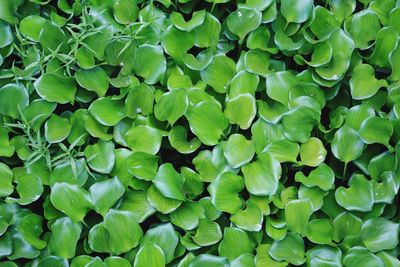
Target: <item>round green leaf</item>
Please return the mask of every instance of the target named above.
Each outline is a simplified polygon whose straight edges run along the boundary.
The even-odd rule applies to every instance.
[[[182,192],[183,180],[182,176],[178,173],[177,173],[172,164],[167,163],[160,166],[158,170],[156,175],[153,180],[153,183],[163,196],[174,199],[179,200],[185,200],[185,197]]]
[[[138,16],[139,10],[137,6],[137,2],[134,0],[116,0],[113,6],[114,13],[114,17],[117,22],[121,24],[129,24],[135,22]]]
[[[45,136],[46,140],[50,143],[57,143],[61,142],[68,137],[69,134],[71,130],[71,126],[70,121],[66,118],[61,117],[54,114],[52,114],[50,118],[46,121],[45,126]]]
[[[65,77],[58,76],[52,73],[47,73],[42,75],[34,82],[34,86],[39,96],[45,100],[51,102],[56,102],[61,104],[65,104],[69,102],[73,102],[75,94],[77,90],[76,86],[74,82],[74,79]]]
[[[237,134],[233,134],[228,138],[227,142],[223,145],[223,149],[224,155],[230,165],[234,168],[238,168],[250,162],[255,154],[255,150],[253,142],[246,139],[243,135]],[[236,152],[241,151],[241,154]]]
[[[29,102],[29,98],[28,93],[24,86],[16,84],[8,84],[0,88],[0,114],[3,115],[9,116],[16,119],[20,118],[20,111],[24,110],[28,106]]]
[[[123,196],[125,190],[124,187],[117,177],[112,179],[105,180],[103,181],[97,182],[90,186],[89,191],[92,201],[93,205],[93,209],[98,213],[104,216],[113,205],[117,202],[119,198]]]
[[[321,140],[317,138],[313,137],[311,137],[308,141],[300,146],[300,158],[302,163],[308,166],[310,166],[315,167],[319,165],[324,161],[327,154],[327,150],[325,148]]]
[[[188,154],[192,153],[196,150],[201,146],[201,142],[198,138],[194,138],[189,141],[187,141],[187,131],[185,127],[181,126],[174,126],[170,131],[168,137],[168,139],[172,147],[180,153],[183,154]]]
[[[76,72],[75,76],[76,80],[80,86],[88,90],[88,91],[92,91],[96,93],[99,97],[105,96],[106,92],[108,91],[109,83],[109,78],[105,71],[100,67],[93,67],[95,68],[87,69],[80,69]]]
[[[67,183],[56,183],[51,187],[50,199],[55,208],[63,212],[74,222],[82,222],[86,214],[92,206],[91,198],[88,192],[84,189],[76,185],[71,185]]]
[[[220,54],[213,57],[211,63],[204,69],[200,71],[201,76],[202,80],[213,88],[216,92],[221,93],[226,93],[227,89],[229,83],[236,73],[235,68],[235,62],[230,58],[224,55]]]
[[[123,100],[113,99],[109,97],[105,97],[103,98],[99,98],[91,103],[88,109],[89,113],[101,124],[107,126],[114,126],[121,120],[125,117],[124,108],[124,104]]]
[[[256,29],[261,23],[261,19],[262,15],[261,12],[256,9],[252,8],[244,7],[239,7],[236,11],[232,12],[226,19],[228,28],[231,32],[237,35],[240,39],[240,43],[244,41],[245,36],[250,32]]]
[[[282,169],[280,163],[276,159],[272,157],[267,153],[263,153],[257,161],[244,165],[241,169],[244,176],[244,180],[247,190],[251,193],[255,195],[266,196],[275,194],[278,188],[279,180],[281,175]]]
[[[143,232],[135,218],[133,214],[127,211],[121,211],[113,209],[110,209],[104,218],[104,228],[108,231],[110,238],[110,250],[117,255],[126,252],[135,247],[138,246],[139,242],[143,235]]]
[[[64,259],[72,258],[75,256],[77,243],[80,237],[82,229],[82,225],[79,223],[74,223],[69,217],[63,217],[58,219],[52,224],[51,229],[52,234],[49,243],[49,249],[52,254],[60,257]]]
[[[176,89],[169,92],[163,94],[159,100],[154,107],[154,114],[158,120],[163,121],[168,121],[168,123],[172,125],[183,115],[184,115],[188,108],[189,102],[186,91],[185,89]]]
[[[243,178],[239,176],[229,172],[225,172],[219,176],[209,185],[208,190],[210,194],[212,204],[218,209],[229,213],[234,214],[240,209],[242,205],[242,201],[238,193],[244,189],[244,183]]]
[[[115,147],[114,143],[110,141],[106,142],[100,140],[99,142],[93,145],[90,145],[85,148],[84,153],[89,166],[94,170],[100,173],[107,174],[111,172],[114,166],[115,162]]]
[[[358,132],[351,128],[346,125],[344,125],[336,132],[332,141],[331,145],[331,149],[334,156],[338,159],[346,163],[350,162],[360,157],[364,149],[364,145],[362,141],[359,136]]]
[[[387,219],[378,217],[379,218],[368,219],[363,225],[361,231],[361,237],[364,244],[366,248],[370,251],[375,253],[382,250],[388,250],[397,247],[399,240],[399,224],[391,221]]]
[[[126,164],[128,168],[129,173],[140,179],[146,180],[149,181],[153,179],[157,173],[158,165],[158,161],[159,157],[155,155],[149,154],[142,152],[136,152],[132,154],[127,158],[126,159]]]
[[[166,70],[166,60],[161,46],[155,46],[146,44],[139,47],[136,51],[136,55],[134,61],[134,69],[137,75],[145,79],[145,82],[149,84],[154,84],[162,79]]]
[[[375,73],[373,67],[367,64],[360,64],[354,69],[353,74],[350,80],[350,87],[352,98],[358,100],[366,99],[371,97],[375,95],[381,87],[387,87],[388,85],[387,81],[382,79],[383,80],[377,80],[375,77]]]
[[[165,266],[165,259],[164,254],[162,250],[158,245],[151,243],[144,243],[141,247],[136,255],[135,260],[133,266],[136,267],[161,267]]]
[[[349,182],[349,188],[340,187],[336,189],[335,194],[335,198],[338,204],[348,210],[362,211],[366,212],[367,211],[371,211],[374,203],[372,184],[361,174],[358,174],[353,176]]]
[[[294,265],[302,265],[306,261],[305,256],[304,240],[297,234],[289,232],[284,239],[278,241],[274,241],[268,252],[270,256],[274,259],[278,261],[286,261]]]
[[[214,102],[203,101],[195,105],[190,107],[185,115],[189,122],[190,128],[193,133],[200,139],[200,141],[206,145],[216,145],[223,134],[229,123],[227,118],[223,114],[220,106]]]
[[[218,250],[220,256],[228,258],[230,260],[234,259],[245,253],[252,253],[254,248],[251,242],[249,237],[245,231],[232,227],[226,227],[224,230],[224,237],[219,245]]]
[[[251,94],[247,93],[245,94],[241,94],[231,99],[226,103],[226,107],[224,113],[227,118],[228,118],[230,123],[239,125],[241,129],[249,129],[256,114],[256,105],[255,98]]]
[[[161,133],[156,129],[146,125],[137,125],[130,129],[126,134],[128,146],[135,152],[143,152],[155,155],[159,150],[161,145],[162,137]]]
[[[393,133],[393,127],[392,123],[388,120],[378,117],[370,117],[363,122],[360,127],[359,131],[361,140],[366,144],[379,143],[384,145],[389,146],[389,141]]]

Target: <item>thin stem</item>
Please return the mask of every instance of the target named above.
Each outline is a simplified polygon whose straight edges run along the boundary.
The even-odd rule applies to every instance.
[[[344,165],[342,178],[345,178],[347,169],[348,162],[345,162]]]

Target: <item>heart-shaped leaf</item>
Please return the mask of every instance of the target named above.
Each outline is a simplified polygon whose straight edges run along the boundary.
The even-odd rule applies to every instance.
[[[358,174],[353,176],[349,182],[349,188],[340,187],[336,189],[335,194],[335,198],[338,204],[348,210],[353,211],[353,210],[358,211],[368,211],[372,210],[373,205],[374,201],[373,196],[373,191],[371,183],[361,174]]]

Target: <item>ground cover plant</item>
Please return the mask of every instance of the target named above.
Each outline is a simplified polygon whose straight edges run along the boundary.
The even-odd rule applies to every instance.
[[[0,266],[143,267],[280,267],[284,266],[339,267],[400,267],[398,194],[400,183],[400,1],[390,0],[173,0],[0,0]]]

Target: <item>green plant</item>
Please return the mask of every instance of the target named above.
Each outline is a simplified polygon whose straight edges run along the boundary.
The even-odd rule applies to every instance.
[[[395,0],[208,0],[204,1],[136,0],[0,0],[0,266],[66,266],[203,267],[322,266],[369,267],[400,266],[398,193],[400,186],[400,99],[397,95],[400,91],[400,2]]]

